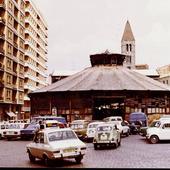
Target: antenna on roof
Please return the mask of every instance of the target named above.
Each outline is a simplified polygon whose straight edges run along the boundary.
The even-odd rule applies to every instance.
[[[106,54],[110,54],[109,50],[107,48],[104,53]]]

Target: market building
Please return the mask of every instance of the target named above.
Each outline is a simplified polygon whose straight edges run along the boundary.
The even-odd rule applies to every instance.
[[[130,113],[136,111],[140,111],[145,112],[148,116],[164,114],[170,114],[170,87],[155,80],[139,73],[133,70],[123,66],[124,59],[128,56],[121,54],[104,53],[98,54],[90,55],[91,66],[79,72],[54,83],[48,86],[35,91],[29,94],[31,101],[31,115],[41,115],[54,114],[66,117],[67,121],[73,121],[77,116],[82,119],[96,119],[100,120],[107,116],[116,115],[122,116],[123,118],[127,120]]]

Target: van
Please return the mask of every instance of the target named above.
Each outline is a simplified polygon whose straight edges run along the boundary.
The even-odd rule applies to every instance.
[[[141,112],[134,112],[130,114],[129,117],[129,123],[132,124],[132,123],[136,124],[137,122],[141,122],[142,123],[141,126],[144,127],[148,126],[148,119],[145,113]]]

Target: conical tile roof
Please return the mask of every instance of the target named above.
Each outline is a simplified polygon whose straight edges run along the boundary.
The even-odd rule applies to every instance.
[[[99,65],[101,66],[96,66],[87,68],[75,74],[61,80],[46,87],[40,89],[33,92],[32,93],[52,92],[71,91],[79,91],[100,90],[125,90],[146,91],[170,91],[170,87],[153,79],[141,74],[134,71],[121,66],[105,66]]]
[[[129,21],[127,21],[125,27],[124,32],[122,38],[121,42],[122,41],[135,41],[135,39],[133,35],[131,27]]]

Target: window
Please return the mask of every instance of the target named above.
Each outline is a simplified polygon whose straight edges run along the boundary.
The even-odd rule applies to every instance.
[[[7,59],[7,68],[11,69],[11,65],[12,63],[10,59]]]
[[[126,44],[126,51],[129,51],[129,46],[130,45]]]
[[[11,15],[8,15],[8,22],[12,27],[13,25],[13,19]]]
[[[8,30],[8,39],[12,40],[12,34],[13,36],[12,32],[13,31]]]
[[[170,129],[170,123],[166,123],[166,125],[165,123],[163,127],[167,129],[167,128]]]
[[[13,12],[13,3],[10,1],[8,1],[9,3],[8,2],[9,10]]]
[[[9,43],[7,46],[7,53],[10,55],[12,55],[12,47]]]
[[[6,93],[6,99],[10,100],[11,98],[11,90],[7,90]]]
[[[132,45],[130,44],[129,43],[130,51],[132,51]]]
[[[12,84],[12,76],[11,75],[7,75],[7,84]]]

